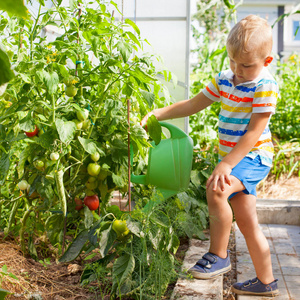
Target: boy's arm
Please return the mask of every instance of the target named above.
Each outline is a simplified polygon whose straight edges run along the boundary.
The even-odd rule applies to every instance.
[[[221,162],[217,165],[212,174],[209,178],[206,185],[207,187],[211,184],[213,184],[213,190],[217,190],[218,181],[220,181],[221,190],[225,191],[225,183],[231,185],[230,177],[229,176],[233,167],[234,167],[249,153],[256,143],[266,127],[270,116],[271,112],[267,112],[265,113],[256,113],[252,114],[248,128],[247,132],[243,135],[239,141],[234,147],[229,154],[226,155]]]
[[[146,115],[141,121],[141,125],[144,126],[146,125],[148,117],[153,114],[155,115],[157,119],[161,121],[164,120],[177,118],[186,117],[196,113],[204,109],[210,105],[214,102],[207,97],[201,92],[194,97],[188,100],[184,100],[162,108],[154,110]]]

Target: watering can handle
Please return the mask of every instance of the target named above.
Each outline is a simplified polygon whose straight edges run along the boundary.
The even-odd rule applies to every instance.
[[[187,137],[187,134],[183,131],[174,125],[169,123],[160,121],[160,125],[166,128],[170,131],[171,137],[172,138],[182,138]]]
[[[136,175],[132,172],[130,176],[131,178],[131,182],[142,184],[146,184],[146,175]],[[134,145],[130,144],[130,163],[132,167],[133,163],[133,154],[134,154],[133,150],[133,146]]]
[[[187,136],[185,132],[184,132],[174,125],[173,125],[169,123],[163,122],[159,122],[161,125],[169,130],[172,138],[180,138],[185,137]],[[130,162],[132,166],[133,164],[133,147],[131,143],[130,145]]]

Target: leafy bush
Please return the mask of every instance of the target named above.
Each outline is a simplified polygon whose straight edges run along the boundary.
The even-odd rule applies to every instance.
[[[272,131],[281,142],[288,141],[299,136],[300,128],[300,121],[299,117],[300,113],[300,97],[299,93],[300,87],[300,72],[299,68],[300,60],[300,55],[295,53],[289,57],[286,61],[282,63],[278,62],[277,69],[277,73],[276,78],[279,85],[280,94],[278,100],[276,110],[276,114],[272,118],[270,128]]]

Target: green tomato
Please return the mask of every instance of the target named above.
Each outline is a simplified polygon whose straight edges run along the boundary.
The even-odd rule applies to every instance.
[[[29,186],[28,182],[25,180],[21,180],[18,184],[18,188],[21,190],[26,190]]]
[[[91,154],[91,159],[95,162],[96,162],[100,159],[100,155],[97,151],[96,153]]]
[[[88,129],[91,123],[92,122],[88,119],[87,119],[83,121],[82,128],[84,130]]]
[[[86,185],[87,189],[92,190],[94,190],[96,187],[97,189],[98,183],[96,178],[91,176],[85,184],[85,187]]]
[[[65,92],[68,97],[73,97],[77,94],[77,90],[78,90],[74,85],[70,85],[66,87]]]
[[[78,110],[76,114],[79,121],[83,121],[87,120],[87,119],[89,115],[89,111],[86,109],[82,110]]]
[[[39,170],[43,170],[44,166],[45,165],[43,161],[38,159],[39,160],[35,160],[34,163],[35,168]]]
[[[128,185],[126,185],[122,187],[119,187],[119,190],[123,193],[129,192],[128,191]]]
[[[126,221],[124,221],[116,219],[113,223],[112,228],[117,234],[121,234],[126,232],[128,230],[127,226]]]
[[[83,125],[83,122],[77,119],[74,119],[73,121],[76,125],[77,130],[81,130]]]
[[[91,176],[97,176],[100,172],[101,168],[100,165],[99,165],[95,163],[90,163],[87,168],[88,174]]]
[[[53,161],[57,161],[59,158],[59,154],[56,152],[52,152],[50,155],[50,159]]]

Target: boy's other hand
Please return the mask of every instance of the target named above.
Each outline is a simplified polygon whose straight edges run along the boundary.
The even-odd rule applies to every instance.
[[[206,188],[208,188],[212,183],[212,190],[215,191],[217,190],[218,184],[220,185],[220,189],[223,191],[225,190],[226,184],[231,185],[230,174],[232,170],[231,166],[225,162],[220,162],[216,167],[211,175],[208,179],[206,184]]]

